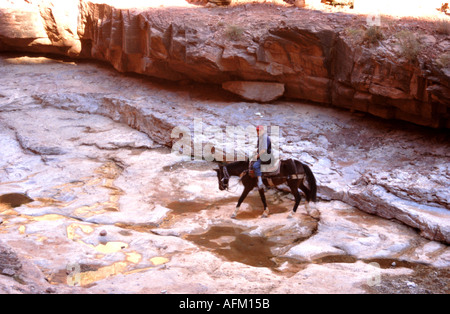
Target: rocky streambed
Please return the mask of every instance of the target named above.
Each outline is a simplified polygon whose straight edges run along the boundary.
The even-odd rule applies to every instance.
[[[0,63],[0,292],[5,293],[329,293],[337,292],[449,293],[450,237],[449,191],[450,180],[448,135],[444,132],[396,122],[384,121],[361,114],[302,103],[282,101],[265,104],[243,102],[214,87],[187,83],[173,84],[120,74],[106,65],[28,55],[1,55]],[[224,130],[228,126],[265,124],[280,127],[280,149],[284,157],[294,156],[311,166],[319,184],[319,200],[314,206],[320,213],[320,219],[310,217],[302,204],[293,219],[287,218],[294,202],[292,196],[276,189],[267,192],[270,212],[269,218],[261,220],[262,207],[257,193],[251,193],[235,220],[230,218],[242,188],[234,178],[229,192],[219,191],[213,162],[190,160],[171,152],[171,131],[177,127],[193,128],[194,119],[200,119],[204,129],[212,127]],[[205,135],[202,142],[217,143],[217,138]]]

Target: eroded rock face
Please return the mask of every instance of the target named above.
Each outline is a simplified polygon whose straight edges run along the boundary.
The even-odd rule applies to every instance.
[[[0,50],[49,52],[72,56],[88,57],[109,62],[119,71],[137,73],[176,81],[189,79],[194,81],[218,84],[236,80],[278,82],[285,85],[284,96],[327,104],[365,112],[387,119],[398,119],[433,127],[449,127],[450,82],[447,69],[437,67],[433,60],[425,60],[418,64],[409,62],[396,53],[395,35],[388,37],[379,48],[353,42],[345,30],[360,27],[366,18],[299,10],[294,7],[284,8],[266,6],[223,8],[154,8],[124,9],[101,3],[73,0],[70,5],[37,0],[31,4],[20,1],[9,2],[0,10]],[[427,43],[439,51],[445,40],[445,35]]]
[[[34,1],[13,1],[3,1],[0,16],[0,35],[1,39],[0,48],[5,49],[12,47],[16,50],[23,51],[55,53],[76,57],[81,55],[81,44],[80,39],[77,33],[79,9],[78,9],[79,1],[75,0],[65,1],[50,1],[46,0]]]

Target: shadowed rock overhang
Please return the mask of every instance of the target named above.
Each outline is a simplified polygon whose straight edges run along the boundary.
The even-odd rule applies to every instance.
[[[75,58],[91,58],[108,62],[121,72],[131,72],[174,81],[189,80],[220,85],[229,81],[270,82],[284,85],[284,97],[305,100],[365,112],[387,119],[397,119],[435,128],[450,128],[450,69],[437,62],[439,55],[432,59],[428,58],[425,52],[412,60],[403,56],[395,39],[399,32],[389,23],[381,27],[382,35],[379,43],[367,43],[365,17],[341,13],[326,13],[291,7],[268,5],[221,7],[208,8],[187,4],[187,7],[117,8],[112,5],[81,0],[61,1],[9,1],[0,8],[0,51],[18,51],[59,54]],[[449,43],[448,35],[424,30],[420,40],[437,51]]]

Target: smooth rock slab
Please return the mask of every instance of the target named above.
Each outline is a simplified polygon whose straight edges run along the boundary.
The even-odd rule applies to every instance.
[[[238,95],[247,100],[259,102],[268,102],[273,101],[283,96],[285,88],[283,84],[280,83],[266,82],[240,81],[229,81],[222,84],[222,88],[233,93]]]

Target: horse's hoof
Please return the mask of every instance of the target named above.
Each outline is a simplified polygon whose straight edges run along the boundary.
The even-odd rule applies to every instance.
[[[231,215],[230,219],[231,218],[232,219],[236,219],[236,215],[235,214]]]

